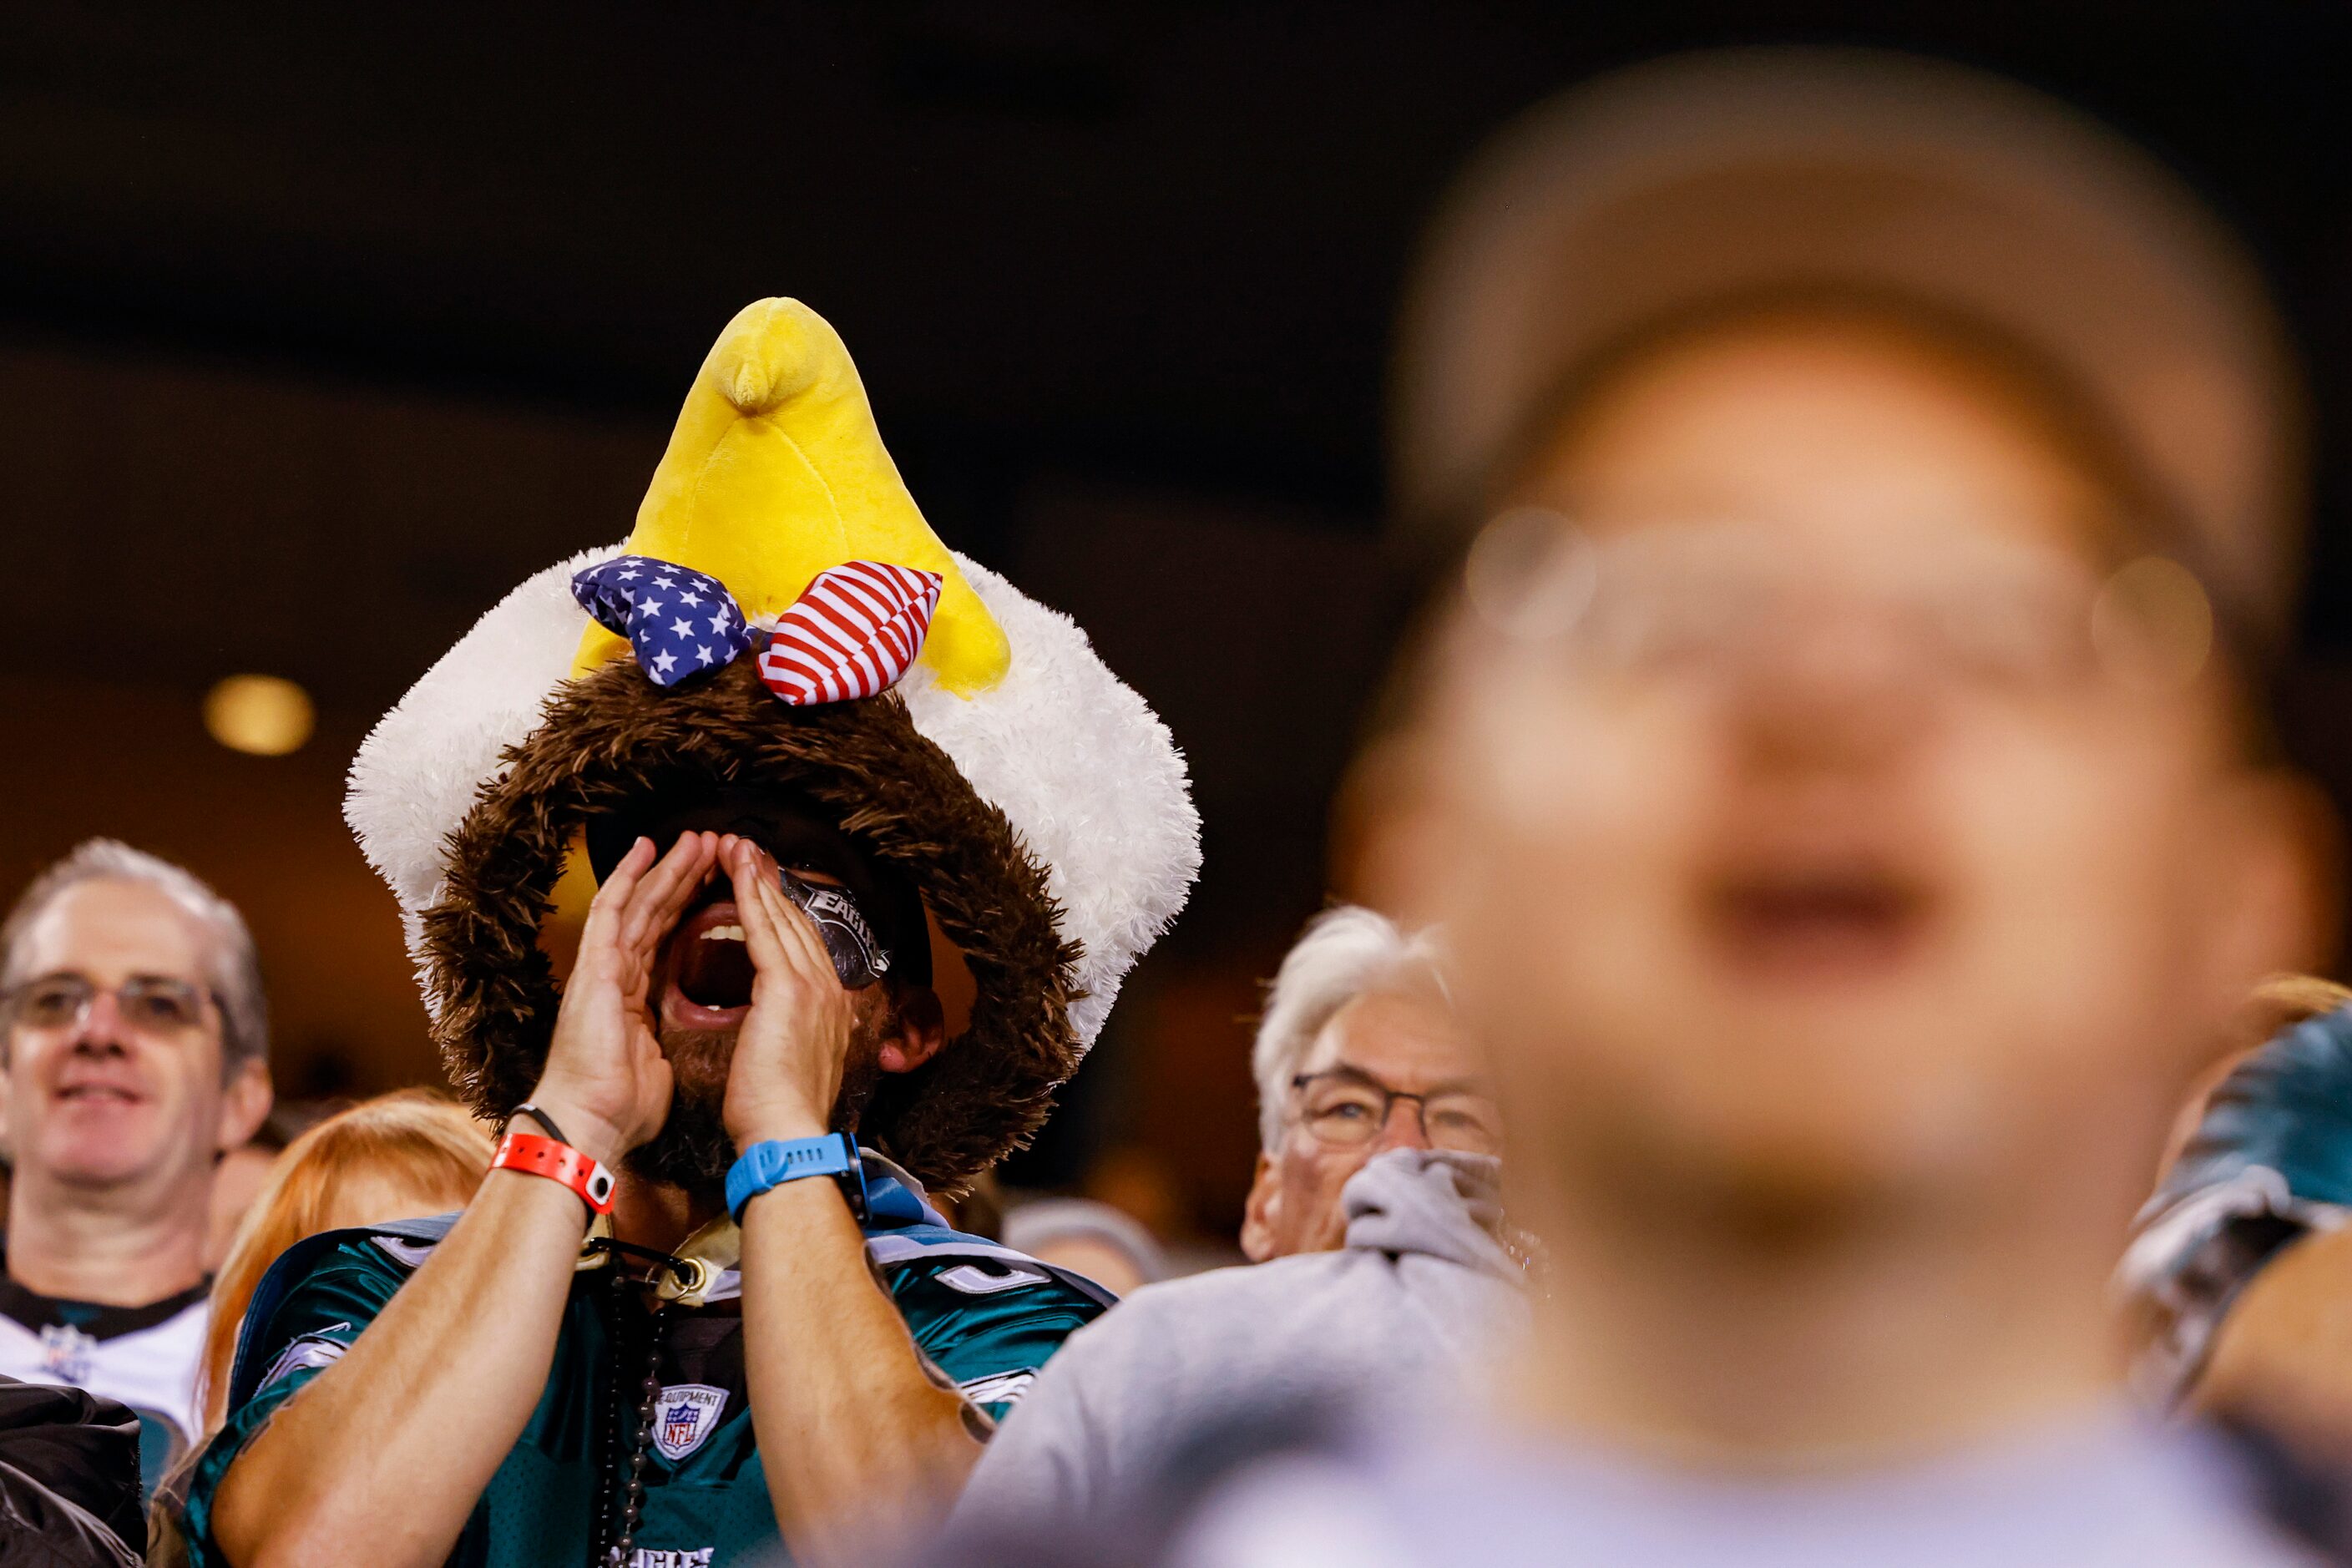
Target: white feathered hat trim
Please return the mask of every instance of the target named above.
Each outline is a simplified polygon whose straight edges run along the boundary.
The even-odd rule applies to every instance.
[[[1081,1046],[1094,1043],[1128,971],[1180,911],[1201,863],[1199,823],[1181,752],[1141,697],[1110,673],[1071,618],[1030,600],[996,574],[958,554],[957,566],[1007,636],[1013,658],[997,685],[969,699],[950,692],[920,663],[898,688],[919,732],[945,751],[980,796],[1002,811],[1046,872],[1063,936],[1083,946],[1076,979],[1085,994],[1069,1010]],[[570,676],[586,617],[570,592],[574,572],[623,552],[618,545],[563,561],[532,576],[493,608],[387,712],[361,747],[352,768],[344,813],[365,855],[399,899],[411,954],[422,963],[421,916],[441,892],[448,837],[467,816],[481,786],[499,774],[503,753],[538,728],[546,700]]]

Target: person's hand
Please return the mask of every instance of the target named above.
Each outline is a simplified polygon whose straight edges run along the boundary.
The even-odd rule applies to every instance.
[[[739,1034],[723,1106],[724,1123],[739,1152],[759,1142],[820,1136],[827,1131],[853,1032],[855,994],[843,986],[814,923],[782,893],[776,862],[749,840],[730,843],[726,864],[755,973],[751,1005]]]
[[[668,1115],[673,1076],[655,1033],[650,991],[658,949],[710,871],[718,853],[718,839],[709,833],[686,833],[656,864],[652,840],[640,837],[601,886],[589,910],[572,976],[566,983],[545,1068],[531,1099],[555,1119],[574,1145],[608,1166],[657,1132]]]

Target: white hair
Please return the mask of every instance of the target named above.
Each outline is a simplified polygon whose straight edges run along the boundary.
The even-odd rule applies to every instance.
[[[267,1060],[268,1010],[255,945],[240,912],[201,879],[181,867],[113,839],[98,837],[85,841],[34,879],[0,927],[0,988],[12,988],[26,980],[24,952],[32,926],[60,895],[84,882],[108,880],[135,883],[158,889],[213,934],[205,975],[222,1016],[223,1061],[225,1074],[247,1060]]]
[[[1433,928],[1408,936],[1389,918],[1360,906],[1340,905],[1313,918],[1286,957],[1269,988],[1252,1051],[1252,1067],[1259,1095],[1262,1146],[1271,1152],[1283,1139],[1285,1105],[1293,1079],[1315,1039],[1336,1014],[1357,997],[1375,991],[1425,989],[1445,995],[1438,934]]]

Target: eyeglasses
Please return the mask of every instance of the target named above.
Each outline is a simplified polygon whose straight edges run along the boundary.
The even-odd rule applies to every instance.
[[[2103,580],[2075,564],[2020,545],[1911,537],[1876,557],[1828,563],[1790,548],[1766,529],[1739,522],[1664,524],[1619,538],[1595,540],[1550,511],[1525,507],[1496,517],[1475,544],[1464,584],[1479,617],[1515,642],[1552,646],[1579,671],[1646,686],[1718,684],[1829,626],[1864,615],[1884,628],[1924,677],[1979,689],[2022,694],[2088,689],[2102,676],[2146,691],[2183,687],[2208,662],[2215,633],[2212,605],[2194,576],[2172,561],[2144,555]]]
[[[1300,1124],[1321,1142],[1333,1147],[1360,1147],[1371,1142],[1385,1129],[1398,1101],[1412,1102],[1419,1117],[1424,1138],[1432,1148],[1451,1152],[1495,1155],[1502,1149],[1501,1118],[1490,1098],[1465,1090],[1443,1090],[1428,1095],[1401,1092],[1353,1068],[1342,1068],[1296,1076],[1292,1080]]]
[[[37,977],[5,993],[8,1018],[20,1026],[40,1029],[79,1028],[84,1025],[99,995],[110,994],[124,1025],[132,1031],[152,1037],[173,1037],[201,1026],[205,1001],[213,995],[208,989],[172,976],[135,975],[114,988],[100,987],[88,978],[72,973]]]

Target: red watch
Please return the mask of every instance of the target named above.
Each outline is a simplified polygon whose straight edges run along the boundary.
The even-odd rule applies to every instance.
[[[509,1169],[551,1179],[577,1194],[597,1215],[612,1213],[614,1178],[611,1171],[591,1156],[554,1138],[509,1131],[501,1140],[490,1163],[490,1170]]]

